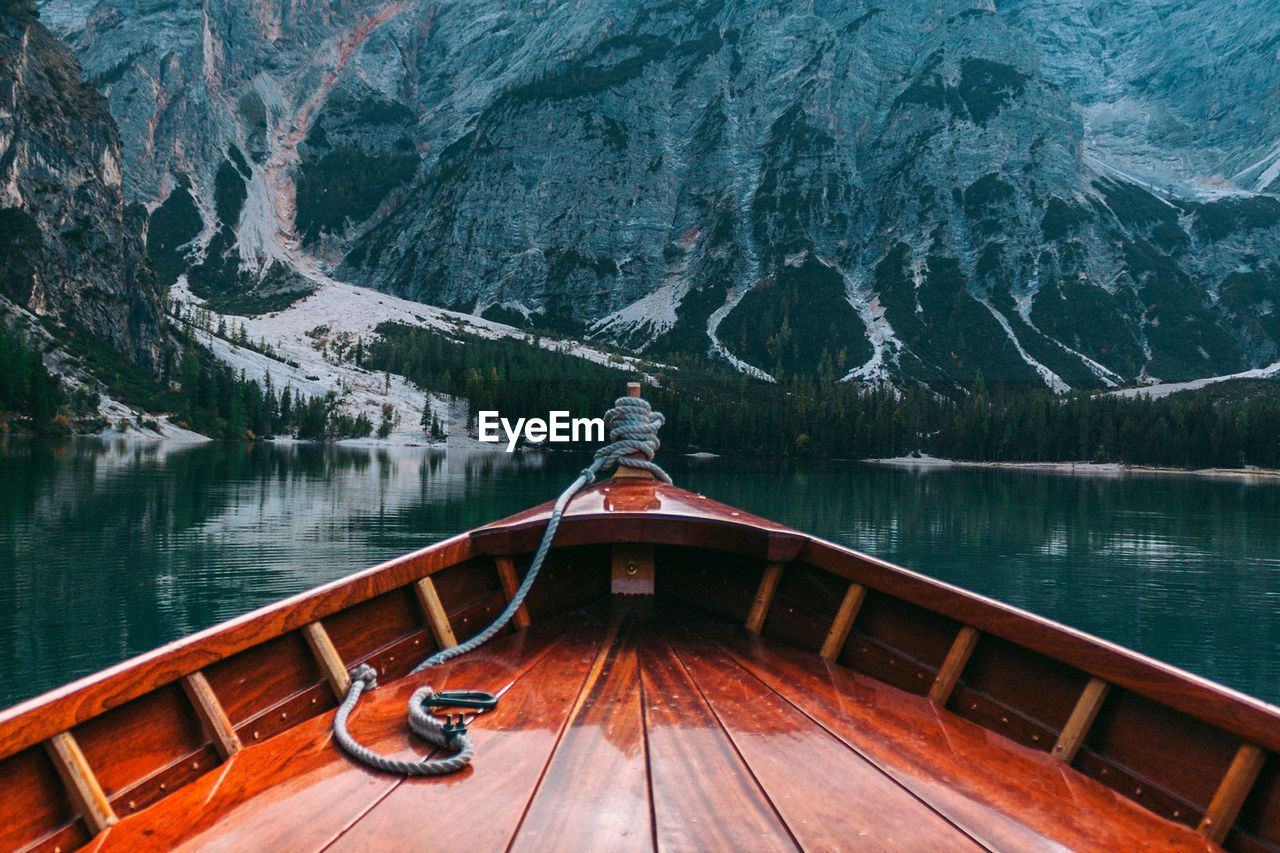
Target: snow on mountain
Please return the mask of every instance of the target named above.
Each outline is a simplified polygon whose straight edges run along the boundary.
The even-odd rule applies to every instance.
[[[269,378],[277,391],[288,387],[309,397],[323,397],[332,392],[339,398],[342,410],[353,416],[362,413],[375,425],[381,421],[383,404],[392,404],[399,419],[387,441],[399,444],[427,444],[418,422],[427,403],[445,427],[449,447],[493,447],[480,444],[467,429],[469,408],[465,400],[434,392],[425,392],[401,376],[366,369],[336,354],[333,341],[349,345],[357,339],[372,341],[380,324],[391,323],[437,331],[450,336],[470,335],[488,339],[515,338],[535,342],[532,336],[516,328],[475,316],[432,307],[318,276],[314,293],[280,311],[252,316],[226,315],[211,311],[208,327],[192,329],[198,340],[239,373],[263,383]],[[641,361],[574,341],[542,338],[536,342],[545,349],[633,373],[652,381]],[[171,298],[178,306],[208,310],[203,301],[192,294],[181,276],[171,291]],[[231,332],[242,330],[252,344],[266,343],[274,357],[208,332],[222,324]]]

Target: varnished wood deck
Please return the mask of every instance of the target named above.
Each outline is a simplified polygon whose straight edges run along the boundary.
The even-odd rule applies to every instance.
[[[100,833],[89,849],[363,850],[650,849],[849,850],[1217,850],[1187,827],[1166,821],[1042,752],[1022,747],[918,697],[803,652],[750,637],[741,628],[692,611],[659,620],[614,603],[612,615],[599,608],[544,621],[425,675],[405,678],[367,694],[351,725],[356,736],[385,752],[411,758],[425,749],[405,728],[405,701],[419,684],[502,692],[499,707],[471,724],[478,755],[472,768],[446,778],[405,780],[368,771],[339,753],[329,737],[332,712],[308,720],[263,743],[248,745],[213,772]]]

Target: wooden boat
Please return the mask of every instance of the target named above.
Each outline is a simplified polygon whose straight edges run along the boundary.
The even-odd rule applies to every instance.
[[[26,850],[215,848],[245,850],[753,849],[1010,850],[1280,850],[1280,710],[1102,640],[652,479],[620,475],[580,493],[569,506],[547,564],[510,630],[476,652],[419,675],[405,676],[430,651],[454,644],[484,627],[508,603],[547,522],[549,505],[529,510],[223,624],[16,706],[0,715],[0,848]],[[472,766],[453,776],[408,779],[367,770],[334,747],[330,732],[335,707],[360,662],[376,667],[382,686],[366,695],[352,720],[352,733],[383,752],[412,760],[431,751],[405,729],[404,701],[419,684],[493,691],[501,696],[497,709],[470,722],[478,754]]]

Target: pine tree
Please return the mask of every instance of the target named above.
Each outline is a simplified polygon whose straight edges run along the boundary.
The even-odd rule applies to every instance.
[[[384,403],[381,408],[381,421],[378,427],[377,433],[379,438],[384,439],[390,435],[398,419],[393,405],[389,403]]]

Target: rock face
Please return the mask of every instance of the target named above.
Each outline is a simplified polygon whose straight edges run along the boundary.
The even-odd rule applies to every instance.
[[[121,148],[116,126],[100,93],[83,84],[75,54],[33,18],[0,14],[0,296],[77,334],[82,331],[153,370],[159,367],[165,342],[160,329],[160,291],[146,262],[141,241],[147,213],[139,206],[126,209],[121,192]]]
[[[151,252],[168,281],[186,271],[197,293],[269,307],[303,290],[324,272],[414,299],[606,339],[655,354],[714,352],[750,374],[804,374],[964,389],[977,380],[1024,380],[1060,389],[1224,374],[1280,359],[1280,20],[1269,1],[1135,3],[1128,0],[858,3],[747,0],[676,3],[499,1],[371,3],[321,0],[281,6],[236,0],[153,6],[133,0],[51,0],[42,11],[72,42],[124,130],[126,194],[153,206]]]

